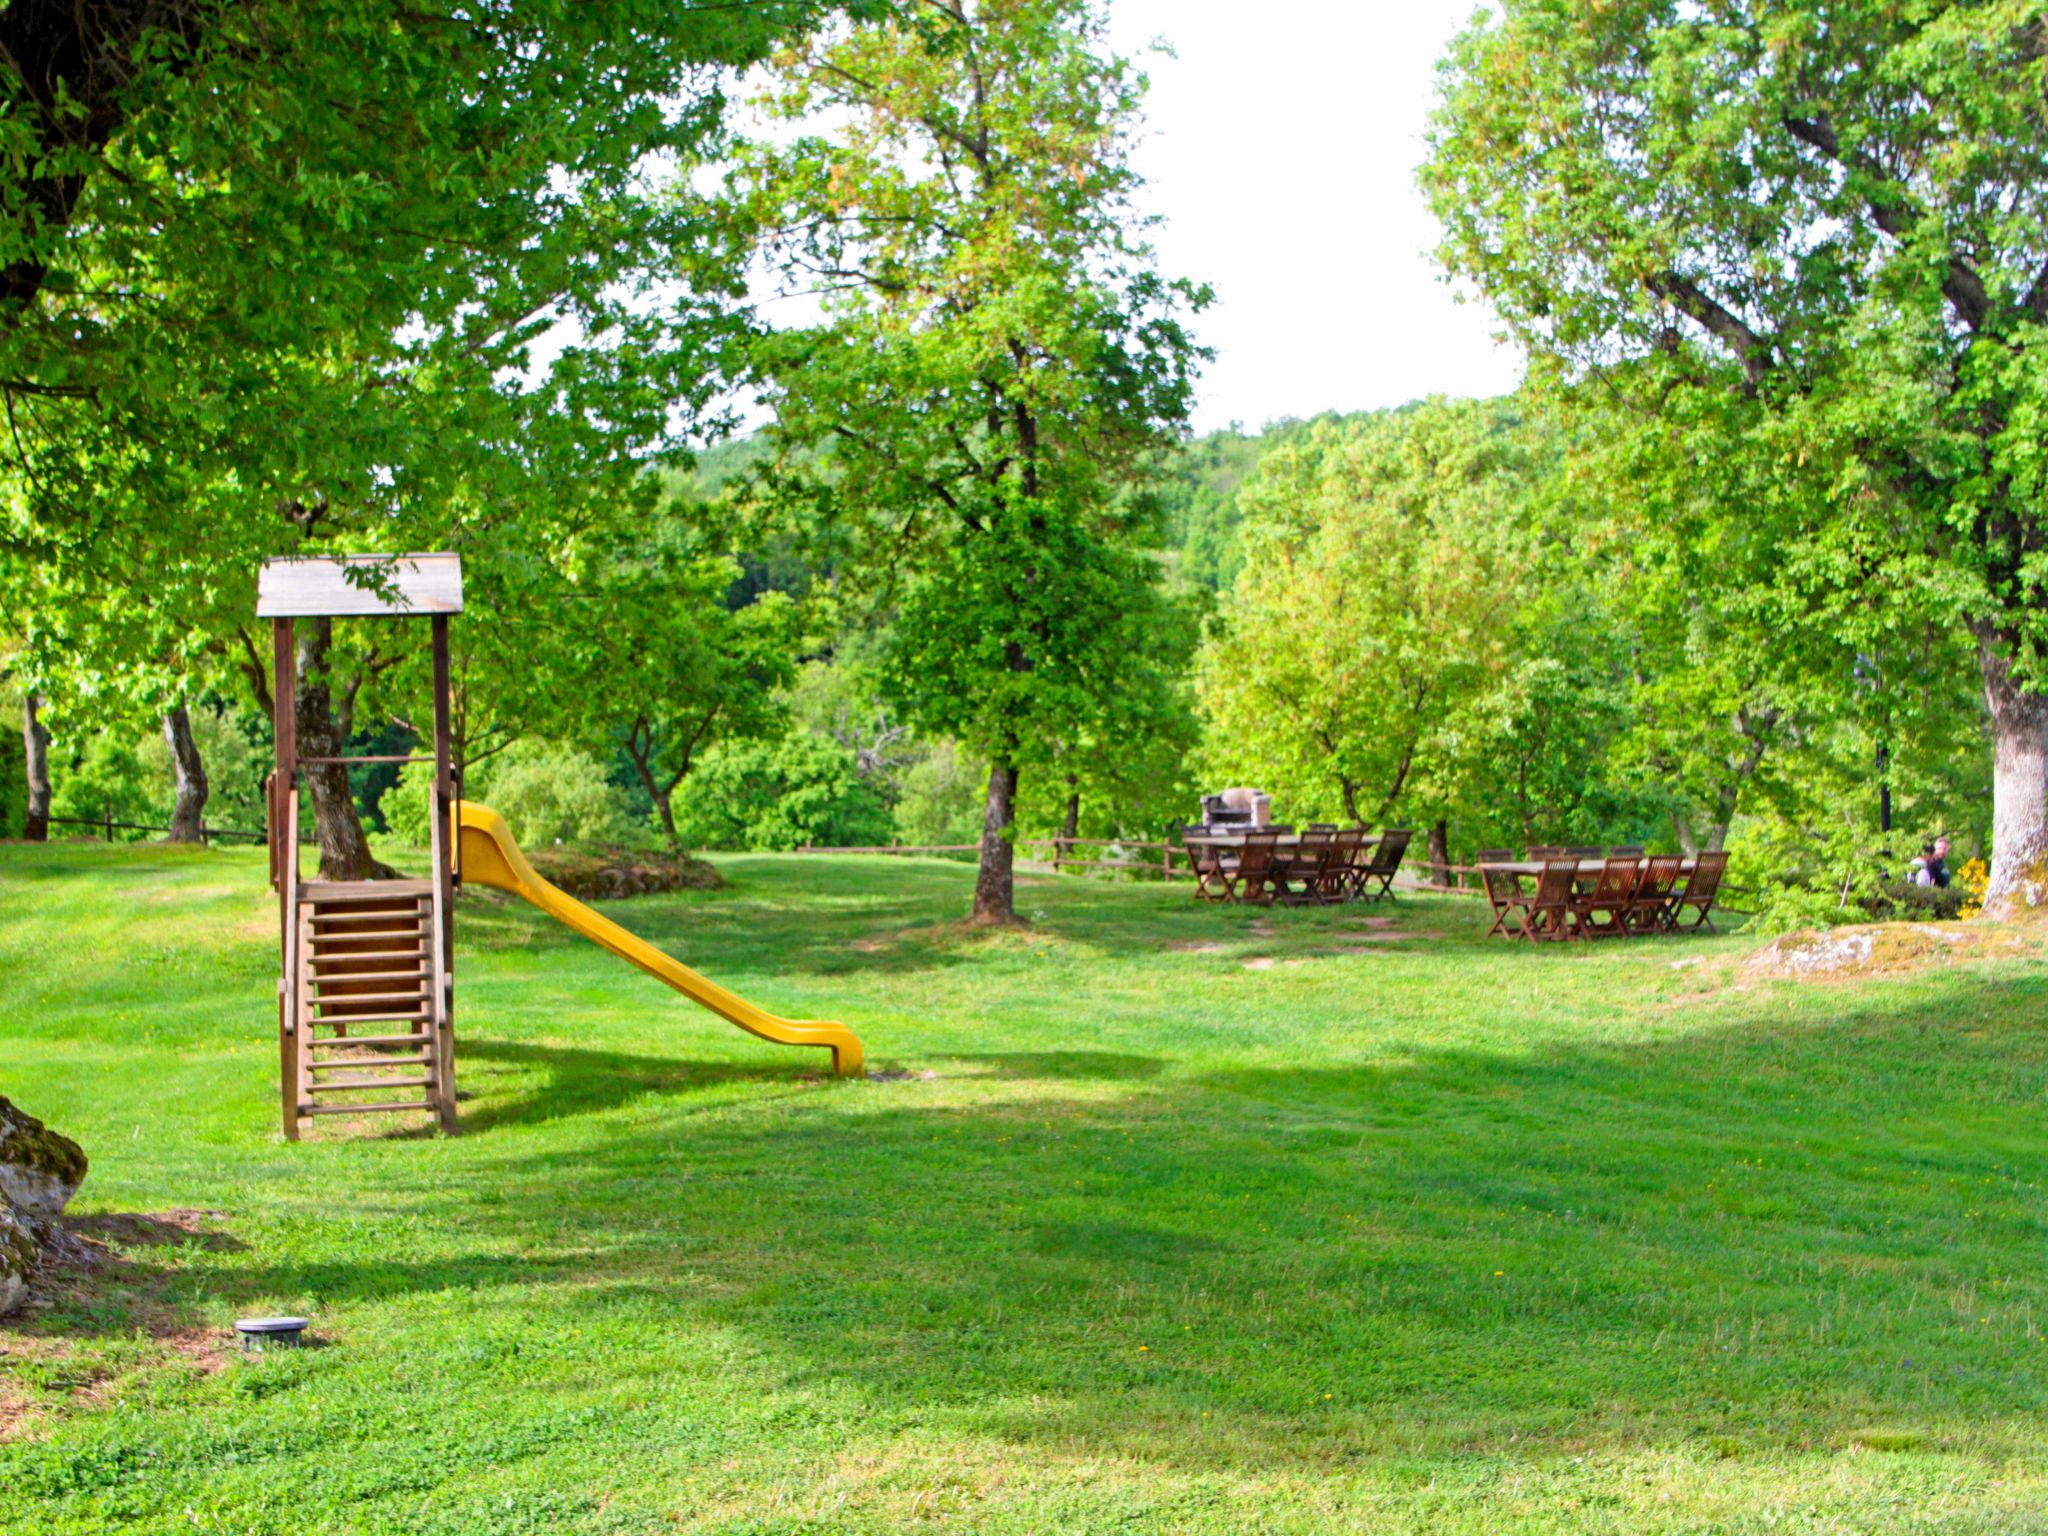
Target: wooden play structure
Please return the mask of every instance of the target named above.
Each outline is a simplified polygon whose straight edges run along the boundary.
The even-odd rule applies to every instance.
[[[449,621],[463,606],[461,563],[454,553],[272,559],[260,570],[257,614],[273,625],[275,767],[267,783],[270,877],[280,901],[279,1035],[282,1124],[286,1137],[296,1140],[312,1118],[409,1111],[431,1113],[445,1132],[455,1132],[453,915],[456,890],[466,881],[506,890],[751,1034],[773,1042],[827,1048],[840,1075],[858,1075],[863,1059],[861,1042],[838,1022],[785,1019],[758,1008],[643,941],[537,875],[495,812],[460,798],[460,771],[452,756]],[[295,620],[307,618],[427,619],[431,626],[433,709],[431,755],[305,757],[297,752]],[[337,882],[301,878],[299,786],[307,769],[432,762],[431,873],[425,878]]]

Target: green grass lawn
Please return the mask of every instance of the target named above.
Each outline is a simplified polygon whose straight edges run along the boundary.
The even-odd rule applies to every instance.
[[[1029,935],[963,932],[964,866],[879,859],[722,858],[730,890],[617,904],[618,919],[769,1008],[852,1024],[886,1082],[827,1079],[823,1054],[757,1043],[519,905],[466,898],[458,922],[458,1068],[466,1134],[441,1140],[384,1116],[286,1145],[275,1134],[274,924],[260,852],[0,847],[0,1090],[85,1143],[95,1166],[74,1210],[115,1241],[122,1261],[59,1307],[0,1330],[0,1530],[11,1532],[637,1532],[2048,1531],[2047,975],[2038,959],[2005,959],[1862,983],[1745,982],[1742,937],[1542,950],[1486,942],[1477,902],[1404,899],[1378,930],[1359,912],[1204,909],[1185,890],[1039,877],[1019,887]],[[244,1362],[226,1340],[235,1316],[308,1313],[321,1347]],[[184,1210],[200,1236],[108,1217]]]

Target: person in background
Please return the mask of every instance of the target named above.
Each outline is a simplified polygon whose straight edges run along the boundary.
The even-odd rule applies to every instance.
[[[1918,856],[1911,861],[1908,872],[1909,883],[1915,886],[1932,886],[1934,882],[1930,868],[1934,856],[1933,843],[1926,843]]]
[[[1945,836],[1937,838],[1932,845],[1930,858],[1925,868],[1935,886],[1946,888],[1951,884],[1951,876],[1946,863],[1951,841]]]

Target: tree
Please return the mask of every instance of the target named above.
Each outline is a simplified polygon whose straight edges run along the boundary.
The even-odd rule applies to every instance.
[[[1475,281],[1523,342],[1577,380],[1613,387],[1638,408],[1741,457],[1747,495],[1724,509],[1775,543],[1809,632],[1875,649],[1887,634],[1933,622],[1963,629],[1972,640],[1996,754],[1990,909],[2048,893],[2048,601],[2048,483],[2039,449],[2048,365],[2048,30],[2032,5],[1889,5],[1870,0],[1657,0],[1593,7],[1562,0],[1505,0],[1500,14],[1463,35],[1448,57],[1425,183],[1447,230],[1445,261]]]
[[[922,729],[952,734],[990,763],[973,919],[1015,922],[1010,838],[1019,776],[1120,684],[1125,612],[1154,573],[1132,551],[1149,533],[1150,513],[1117,492],[1184,424],[1198,351],[1181,322],[1207,293],[1158,276],[1132,200],[1139,183],[1128,153],[1145,81],[1106,47],[1101,11],[1083,0],[919,0],[875,24],[826,31],[776,55],[766,109],[796,125],[832,124],[831,141],[809,134],[750,147],[737,181],[769,258],[822,298],[822,323],[768,339],[757,352],[779,442],[794,451],[831,443],[829,463],[784,453],[780,488],[849,532],[858,564],[902,582],[892,664],[893,694]]]
[[[1196,688],[1206,733],[1204,756],[1215,775],[1258,784],[1312,815],[1336,810],[1350,820],[1378,825],[1402,807],[1433,822],[1446,817],[1491,737],[1519,606],[1531,591],[1533,471],[1537,445],[1501,404],[1433,401],[1411,410],[1346,427],[1330,424],[1268,453],[1244,489],[1246,562],[1197,659]]]
[[[671,846],[682,846],[673,796],[704,754],[716,743],[774,733],[786,720],[778,692],[792,682],[800,619],[795,605],[781,592],[766,592],[734,609],[724,600],[740,574],[731,558],[664,542],[640,550],[615,539],[593,538],[578,546],[565,583],[522,605],[501,641],[524,649],[528,662],[515,712],[531,725],[580,741],[600,756],[623,751]]]
[[[683,188],[689,169],[720,146],[723,76],[816,15],[810,3],[675,6],[642,0],[571,6],[528,0],[475,8],[381,0],[275,0],[244,6],[120,0],[96,6],[11,5],[0,19],[0,331],[0,461],[18,493],[0,528],[0,584],[10,605],[25,583],[42,609],[149,607],[164,625],[241,651],[257,563],[265,554],[464,546],[480,532],[548,558],[554,524],[621,490],[711,408],[740,270],[715,213]],[[346,740],[333,706],[370,686],[352,641],[313,634],[299,700],[302,741]],[[371,867],[343,775],[312,775],[325,874],[354,879]],[[146,651],[102,653],[108,665],[163,663]],[[31,685],[57,658],[32,645]]]

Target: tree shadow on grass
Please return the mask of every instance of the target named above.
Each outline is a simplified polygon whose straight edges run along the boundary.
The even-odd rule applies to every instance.
[[[1245,1476],[1336,1468],[1361,1455],[1452,1450],[1555,1456],[1716,1436],[1765,1449],[1838,1444],[1874,1424],[2016,1448],[2048,1423],[2048,1390],[2033,1324],[2048,1308],[2038,1257],[2048,1226],[2036,1177],[2048,1139],[2031,1113],[2048,1073],[2048,1041],[1987,982],[1941,1000],[1875,994],[1818,1021],[1757,1017],[1625,1045],[1426,1051],[1311,1068],[1177,1069],[1138,1055],[1082,1051],[986,1053],[987,1088],[948,1099],[945,1083],[853,1084],[691,1106],[693,1091],[752,1072],[609,1052],[479,1042],[470,1053],[549,1073],[547,1093],[474,1111],[448,1158],[378,1161],[385,1217],[428,1212],[452,1237],[428,1256],[242,1255],[207,1276],[217,1294],[431,1305],[443,1293],[471,1296],[499,1340],[599,1337],[621,1317],[660,1316],[610,1368],[658,1390],[706,1369],[693,1337],[739,1338],[762,1392],[795,1394],[848,1438],[921,1431],[993,1438],[1043,1456],[1114,1454]],[[595,1113],[644,1096],[643,1114],[606,1121]]]

